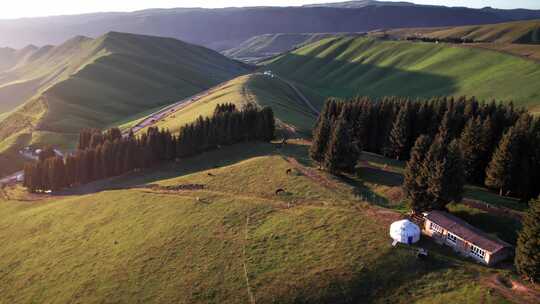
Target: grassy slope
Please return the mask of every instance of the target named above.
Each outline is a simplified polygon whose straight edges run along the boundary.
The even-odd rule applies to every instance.
[[[346,97],[356,95],[387,96],[392,95],[415,96],[452,95],[474,95],[482,99],[514,100],[516,104],[531,107],[536,106],[540,97],[536,84],[540,82],[540,65],[517,57],[484,50],[454,47],[442,44],[405,42],[401,41],[383,41],[370,38],[336,38],[323,40],[277,58],[269,62],[268,68],[275,70],[278,74],[309,86],[322,96],[337,96]]]
[[[2,81],[32,81],[39,84],[39,88],[31,92],[36,93],[26,103],[0,121],[0,146],[7,146],[8,142],[19,144],[14,150],[23,145],[34,144],[38,145],[53,143],[63,147],[72,147],[75,134],[85,127],[107,127],[141,112],[161,106],[194,94],[245,72],[244,67],[211,50],[172,39],[117,33],[112,32],[96,39],[77,37],[60,46],[48,50],[38,58],[3,74]],[[13,170],[9,164],[0,169],[0,175]],[[16,135],[20,139],[12,139]]]
[[[55,302],[73,302],[218,303],[249,303],[248,287],[257,303],[340,302],[410,303],[417,301],[424,303],[476,303],[505,303],[500,296],[482,287],[479,279],[497,272],[465,261],[428,242],[421,245],[431,249],[429,260],[419,261],[410,250],[390,247],[385,217],[374,216],[375,209],[354,199],[349,186],[341,185],[335,190],[328,189],[300,174],[286,175],[285,170],[291,166],[268,144],[234,146],[186,160],[182,164],[168,165],[157,171],[119,179],[106,183],[115,186],[130,186],[148,183],[167,185],[202,183],[208,187],[203,192],[161,193],[146,189],[124,189],[22,202],[12,193],[13,200],[0,200],[0,240],[9,246],[0,247],[0,301],[13,303],[50,301]],[[305,158],[306,146],[289,146],[281,153]],[[275,188],[285,188],[290,194],[279,199],[272,194]],[[212,172],[216,177],[209,177],[207,172]],[[244,264],[249,282],[244,276]],[[292,202],[291,210],[285,207]]]
[[[540,43],[540,36],[533,34],[540,30],[540,20],[532,20],[530,21],[521,21],[488,25],[465,26],[448,28],[426,28],[404,29],[399,29],[387,31],[387,33],[393,36],[404,37],[417,35],[435,38],[456,38],[471,39],[479,42],[502,43],[521,43],[536,44]]]
[[[111,54],[99,58],[79,71],[76,75],[50,89],[45,95],[50,106],[48,114],[43,121],[44,129],[58,131],[72,130],[77,131],[84,126],[100,127],[113,123],[126,117],[159,106],[164,105],[194,94],[246,71],[238,64],[233,62],[213,51],[172,39],[115,33],[111,33],[99,39],[100,43]]]
[[[100,56],[99,51],[92,39],[86,37],[78,36],[57,47],[44,47],[40,49],[28,47],[24,49],[16,51],[14,57],[9,61],[13,64],[10,68],[0,71],[0,101],[1,99],[0,111],[10,111],[23,104],[33,97],[37,97],[53,85],[68,78],[72,74],[76,72],[79,67],[85,65],[95,57]]]
[[[262,106],[271,106],[274,111],[276,116],[280,121],[293,126],[301,133],[309,133],[316,119],[305,105],[301,101],[292,89],[280,80],[263,76],[259,74],[252,74],[239,77],[229,82],[222,87],[156,124],[157,127],[168,129],[174,132],[187,123],[194,121],[199,116],[211,116],[217,104],[222,103],[234,103],[239,108],[250,102],[254,102]],[[122,127],[127,127],[134,124],[133,122],[129,122]],[[141,132],[145,132],[144,128]]]
[[[385,33],[397,38],[403,38],[411,36],[425,36],[435,38],[441,38],[456,37],[472,39],[479,42],[471,44],[464,44],[463,47],[481,48],[505,53],[540,62],[540,20],[533,20],[531,21],[520,21],[490,25],[468,26],[449,28],[425,28],[397,29],[386,31],[378,31],[369,33],[374,36],[379,36]]]

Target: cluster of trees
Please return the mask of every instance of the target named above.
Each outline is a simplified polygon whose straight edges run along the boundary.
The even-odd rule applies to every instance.
[[[442,155],[446,155],[451,143],[458,150],[461,158],[465,181],[472,184],[485,185],[505,195],[517,196],[525,201],[538,196],[540,189],[540,120],[529,114],[525,109],[515,109],[512,103],[480,102],[473,97],[465,98],[440,97],[414,100],[398,97],[387,97],[377,100],[366,97],[359,97],[345,102],[333,99],[327,101],[320,116],[313,135],[313,144],[310,150],[311,158],[329,171],[353,172],[361,151],[377,153],[400,160],[409,160],[412,149],[420,136],[425,135],[430,143],[435,143],[438,136],[443,146]],[[422,160],[426,159],[431,146],[423,151],[418,151]]]
[[[214,111],[214,115],[217,115],[230,112],[234,112],[237,111],[236,105],[232,103],[226,103],[224,104],[218,104],[216,107]]]
[[[407,42],[408,41],[419,41],[433,43],[441,42],[444,43],[460,44],[467,43],[472,43],[476,42],[473,39],[456,37],[437,38],[413,36],[406,37]]]
[[[259,109],[255,106],[249,105],[239,111],[230,105],[219,105],[214,116],[210,118],[199,117],[195,122],[183,126],[177,135],[173,135],[167,130],[159,130],[155,128],[149,128],[147,132],[140,137],[136,137],[131,133],[124,137],[119,129],[111,129],[105,132],[95,129],[84,130],[80,133],[77,151],[65,158],[50,154],[34,163],[27,163],[24,169],[25,177],[24,184],[31,192],[50,191],[56,191],[66,188],[87,183],[109,177],[118,176],[137,169],[149,168],[160,162],[173,160],[190,156],[226,145],[242,142],[263,140],[268,141],[273,139],[275,128],[274,114],[270,108]]]
[[[433,140],[425,135],[421,135],[416,141],[411,153],[411,157],[406,166],[403,187],[406,195],[409,200],[409,206],[413,212],[417,213],[432,210],[444,210],[448,203],[461,201],[464,187],[464,174],[463,159],[460,152],[459,142],[456,138],[450,142],[446,132],[442,126],[441,130]]]

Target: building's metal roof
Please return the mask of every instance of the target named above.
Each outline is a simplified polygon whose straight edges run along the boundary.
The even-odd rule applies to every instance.
[[[512,247],[511,245],[497,238],[491,236],[473,226],[461,219],[446,212],[438,211],[427,212],[426,219],[442,227],[446,230],[469,242],[482,249],[493,253],[507,247]]]

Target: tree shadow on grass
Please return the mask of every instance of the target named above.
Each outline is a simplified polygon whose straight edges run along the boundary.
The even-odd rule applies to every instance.
[[[380,195],[374,191],[364,184],[364,181],[358,178],[350,176],[345,175],[341,175],[336,177],[342,182],[347,184],[353,188],[353,193],[358,199],[383,207],[392,209],[397,206],[385,197]]]
[[[279,150],[282,155],[296,159],[301,165],[308,167],[312,166],[313,162],[311,160],[309,156],[309,150],[310,146],[309,145],[301,144],[288,143]]]
[[[365,181],[369,183],[377,184],[392,187],[400,187],[403,183],[404,180],[402,175],[398,173],[387,171],[381,169],[369,167],[361,167],[360,169],[359,176]]]
[[[449,207],[452,213],[462,219],[485,232],[492,234],[509,243],[515,245],[517,241],[519,231],[521,230],[522,224],[517,220],[510,217],[500,216],[469,207],[463,207],[459,205],[450,205]]]
[[[158,181],[188,175],[194,173],[232,165],[251,158],[272,155],[276,155],[277,152],[276,145],[267,143],[242,143],[203,153],[193,157],[182,159],[178,162],[167,162],[150,169],[132,173],[121,176],[95,182],[85,185],[56,193],[56,195],[78,195],[89,194],[107,190],[115,190],[135,188],[139,188]]]
[[[401,302],[405,298],[409,298],[416,292],[418,282],[425,276],[460,268],[462,263],[458,258],[454,258],[451,252],[447,253],[431,252],[427,258],[417,258],[416,253],[418,248],[425,247],[425,243],[415,246],[398,245],[397,247],[391,247],[389,238],[389,244],[384,253],[380,254],[375,261],[367,264],[358,261],[351,279],[345,282],[335,281],[328,286],[323,299],[310,299],[310,294],[300,291],[295,303],[369,303],[385,301],[389,303]]]

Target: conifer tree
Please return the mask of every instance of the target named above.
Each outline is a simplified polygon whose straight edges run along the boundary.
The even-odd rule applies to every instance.
[[[329,119],[325,115],[321,115],[320,120],[317,126],[314,131],[312,144],[310,148],[309,152],[311,159],[320,164],[324,162],[325,156],[329,142],[331,138],[331,127]]]
[[[416,141],[415,145],[411,151],[411,155],[406,167],[404,174],[404,181],[403,186],[406,196],[409,200],[409,207],[416,213],[424,211],[429,209],[429,199],[427,196],[427,172],[423,172],[423,162],[430,147],[430,140],[428,136],[422,135]]]
[[[457,202],[461,201],[464,185],[463,174],[463,164],[457,140],[452,141],[448,147],[444,146],[443,143],[445,134],[437,136],[430,148],[424,162],[422,171],[426,173],[428,201],[430,202],[429,210],[444,210],[447,204],[453,201]]]
[[[463,198],[463,194],[465,183],[463,159],[458,140],[454,139],[448,147],[445,159],[445,164],[444,193],[445,203],[453,202],[460,202]]]
[[[389,143],[386,153],[389,157],[395,158],[399,160],[405,159],[409,151],[410,145],[411,130],[410,128],[411,122],[410,113],[410,109],[407,102],[406,104],[402,106],[398,114],[394,123],[390,134]]]
[[[47,168],[49,184],[46,190],[57,191],[62,189],[65,185],[65,168],[63,159],[60,157],[55,157],[53,158],[49,158],[45,161]]]
[[[523,219],[523,226],[518,238],[516,250],[515,263],[517,269],[520,274],[533,282],[540,282],[540,198],[530,202],[529,210]]]
[[[353,172],[357,161],[359,157],[359,151],[356,151],[351,143],[350,133],[351,134],[349,122],[346,119],[346,111],[344,110],[336,122],[336,126],[334,128],[331,139],[325,154],[324,165],[325,169],[332,173],[345,172]]]
[[[56,154],[53,148],[49,146],[48,146],[44,148],[39,155],[39,161],[44,161],[50,158],[52,158],[56,156]]]
[[[487,153],[486,148],[483,144],[482,132],[481,127],[481,122],[479,118],[475,119],[471,118],[467,123],[462,133],[459,141],[460,147],[463,157],[464,174],[467,181],[476,184],[482,184],[484,179],[483,164],[482,159],[486,158],[485,154]]]
[[[490,188],[499,190],[501,196],[506,194],[506,192],[511,190],[512,180],[512,174],[517,166],[518,161],[516,148],[517,148],[519,138],[516,129],[512,128],[503,136],[486,171],[486,186]]]

